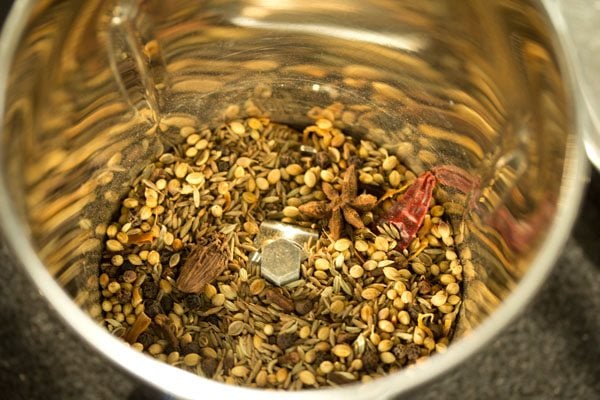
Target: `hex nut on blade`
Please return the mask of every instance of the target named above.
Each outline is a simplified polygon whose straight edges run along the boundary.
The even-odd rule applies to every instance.
[[[301,262],[303,255],[303,251],[294,243],[285,239],[278,239],[265,245],[262,250],[261,259],[261,276],[278,286],[282,286],[299,279]]]

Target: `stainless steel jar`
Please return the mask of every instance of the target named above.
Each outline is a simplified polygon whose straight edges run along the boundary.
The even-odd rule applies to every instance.
[[[117,1],[48,1],[18,0],[3,31],[0,52],[0,110],[2,118],[0,157],[0,215],[5,236],[40,290],[71,327],[109,359],[165,391],[184,398],[224,397],[267,398],[386,398],[407,391],[434,378],[477,351],[525,305],[546,276],[567,237],[581,197],[586,165],[579,126],[580,114],[570,66],[544,6],[537,1],[507,0],[344,1],[310,2],[297,0]],[[353,134],[384,143],[417,172],[442,164],[460,167],[481,182],[468,199],[450,195],[455,205],[453,221],[462,238],[460,256],[465,278],[464,297],[456,339],[447,352],[416,366],[366,384],[296,393],[268,392],[219,384],[156,361],[133,350],[99,326],[97,271],[105,231],[98,229],[110,219],[133,178],[170,143],[169,128],[190,118],[208,124],[235,115],[267,113],[276,121],[302,125],[311,106],[325,106],[334,102],[354,106],[358,113],[343,123]]]

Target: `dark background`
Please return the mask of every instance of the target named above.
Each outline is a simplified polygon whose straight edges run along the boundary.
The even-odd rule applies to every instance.
[[[587,194],[573,232],[552,274],[530,305],[480,353],[445,376],[419,389],[409,397],[415,399],[600,399],[600,256],[599,246],[600,208],[600,174],[593,172]],[[95,354],[91,348],[66,328],[63,322],[47,304],[18,265],[0,237],[0,399],[58,399],[157,399],[164,397]],[[0,0],[0,21],[3,21],[11,1]]]

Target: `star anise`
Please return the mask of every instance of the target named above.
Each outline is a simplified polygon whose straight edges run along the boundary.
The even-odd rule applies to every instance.
[[[375,207],[377,200],[375,196],[367,194],[357,195],[357,184],[356,169],[355,165],[350,165],[346,170],[343,177],[341,191],[341,195],[329,182],[323,182],[322,189],[329,201],[313,201],[300,206],[299,209],[306,217],[317,219],[329,218],[329,229],[332,237],[335,241],[340,238],[344,225],[344,221],[358,229],[364,228],[364,224],[360,216],[360,212],[365,212],[370,210]]]

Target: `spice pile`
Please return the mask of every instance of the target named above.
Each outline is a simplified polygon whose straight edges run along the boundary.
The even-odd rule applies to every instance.
[[[384,149],[367,140],[358,141],[338,130],[327,108],[313,124],[301,132],[260,117],[226,123],[212,130],[180,129],[185,141],[147,167],[123,201],[119,216],[107,229],[106,247],[99,278],[105,327],[138,349],[166,362],[219,381],[252,387],[294,389],[364,382],[405,367],[447,347],[461,301],[461,266],[453,247],[452,226],[444,219],[444,207],[425,195],[421,214],[408,236],[401,223],[391,223],[404,194],[423,182]],[[280,288],[261,278],[260,265],[250,261],[261,222],[271,220],[319,230],[320,238],[307,249],[308,257],[301,264],[300,279]]]

